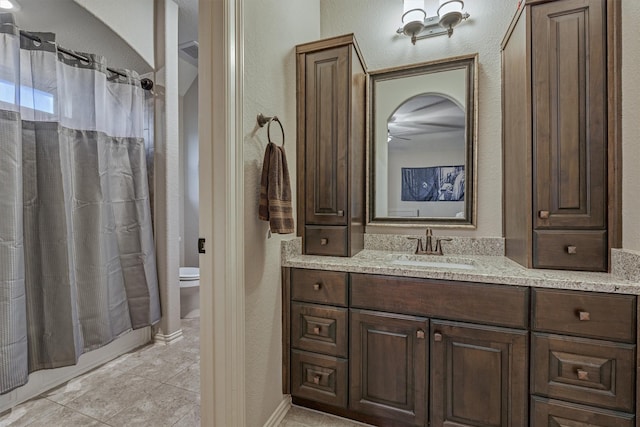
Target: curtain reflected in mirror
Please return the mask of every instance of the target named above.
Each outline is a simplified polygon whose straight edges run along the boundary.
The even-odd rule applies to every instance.
[[[371,124],[370,224],[412,223],[474,227],[475,135],[475,56],[434,63],[416,65],[370,73]]]

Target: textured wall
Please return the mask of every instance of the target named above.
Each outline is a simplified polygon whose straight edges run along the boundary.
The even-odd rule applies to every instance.
[[[640,252],[640,107],[640,85],[637,78],[638,71],[640,67],[640,39],[638,35],[638,29],[640,25],[640,2],[636,0],[622,0],[623,26],[623,66],[622,71],[623,91],[623,222],[623,248]]]
[[[321,0],[321,33],[323,38],[353,32],[356,36],[369,70],[374,70],[462,55],[479,53],[478,183],[477,192],[478,202],[477,231],[446,232],[450,234],[481,236],[502,236],[501,187],[501,68],[500,44],[516,8],[517,1],[491,0],[465,2],[465,8],[471,15],[471,20],[459,25],[450,39],[444,36],[418,41],[414,47],[406,36],[396,36],[395,30],[400,26],[403,2],[399,0]],[[367,232],[376,232],[369,228]]]
[[[294,48],[296,44],[319,39],[319,0],[244,0],[245,48],[245,81],[243,101],[244,114],[245,208],[244,216],[245,230],[245,304],[246,320],[245,324],[246,354],[246,426],[263,426],[283,398],[281,391],[281,296],[280,243],[283,238],[277,235],[267,239],[268,224],[257,219],[260,178],[264,153],[267,142],[267,128],[255,130],[257,114],[276,115],[282,120],[287,138],[285,147],[291,176],[293,191],[295,196],[295,179],[296,81]],[[281,139],[279,127],[271,128],[273,139],[280,143]]]

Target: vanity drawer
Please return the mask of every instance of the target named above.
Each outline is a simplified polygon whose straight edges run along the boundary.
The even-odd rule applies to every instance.
[[[635,367],[635,346],[633,345],[535,333],[532,336],[532,388],[534,393],[554,398],[630,412],[634,411]]]
[[[533,289],[533,313],[532,326],[533,330],[602,339],[634,343],[636,339],[636,297],[631,295],[620,295],[591,292],[544,289]]]
[[[534,268],[541,268],[598,271],[607,271],[607,235],[605,231],[596,231],[574,232],[563,230],[561,231],[534,231]]]
[[[565,426],[568,427],[635,427],[635,417],[632,415],[596,408],[585,406],[554,400],[533,397],[531,407],[531,427]]]
[[[478,283],[385,276],[362,274],[351,274],[351,307],[398,313],[463,321],[524,329],[528,327],[529,309],[529,289],[524,287],[492,285]]]
[[[293,302],[291,308],[291,332],[292,347],[299,349],[341,357],[347,357],[348,339],[348,310],[344,308],[338,308],[299,303]]]
[[[291,360],[292,379],[291,392],[292,396],[316,401],[343,408],[347,408],[347,360],[328,356],[293,350]]]
[[[347,242],[348,234],[348,228],[345,226],[305,226],[304,247],[304,253],[308,255],[348,256],[348,246]]]
[[[342,306],[346,307],[348,303],[347,296],[348,273],[331,271],[298,269],[292,269],[291,296],[292,300],[307,302],[312,302]]]

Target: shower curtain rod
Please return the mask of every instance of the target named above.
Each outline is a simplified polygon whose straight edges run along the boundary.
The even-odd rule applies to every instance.
[[[64,48],[57,44],[57,49],[61,52],[65,54],[81,61],[89,63],[91,60],[76,53],[70,50]],[[39,43],[43,43],[42,39],[36,35],[20,29],[20,35],[30,39]],[[141,87],[145,90],[151,90],[154,84],[152,80],[147,78],[140,79]],[[108,71],[123,77],[127,77],[126,75],[114,69],[107,67]],[[46,41],[46,42],[51,44],[55,44],[54,42]]]

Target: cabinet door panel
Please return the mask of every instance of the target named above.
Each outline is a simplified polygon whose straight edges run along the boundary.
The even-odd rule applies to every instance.
[[[531,427],[635,427],[634,416],[632,415],[616,412],[554,400],[545,399],[533,396],[531,408]]]
[[[306,223],[318,225],[347,225],[347,181],[348,175],[347,164],[349,97],[349,46],[345,46],[306,54],[306,161],[305,170],[299,173],[306,173]]]
[[[534,147],[534,195],[534,228],[579,228],[601,229],[606,227],[607,180],[606,75],[606,17],[604,0],[564,0],[532,6],[533,115]]]
[[[527,332],[515,330],[443,321],[431,321],[431,382],[431,425],[464,427],[468,426],[487,427],[520,426],[526,424],[528,395],[527,386]]]
[[[427,348],[428,320],[422,318],[356,310],[351,310],[350,399],[349,407],[353,410],[372,415],[393,419],[411,425],[423,426],[427,418]]]

